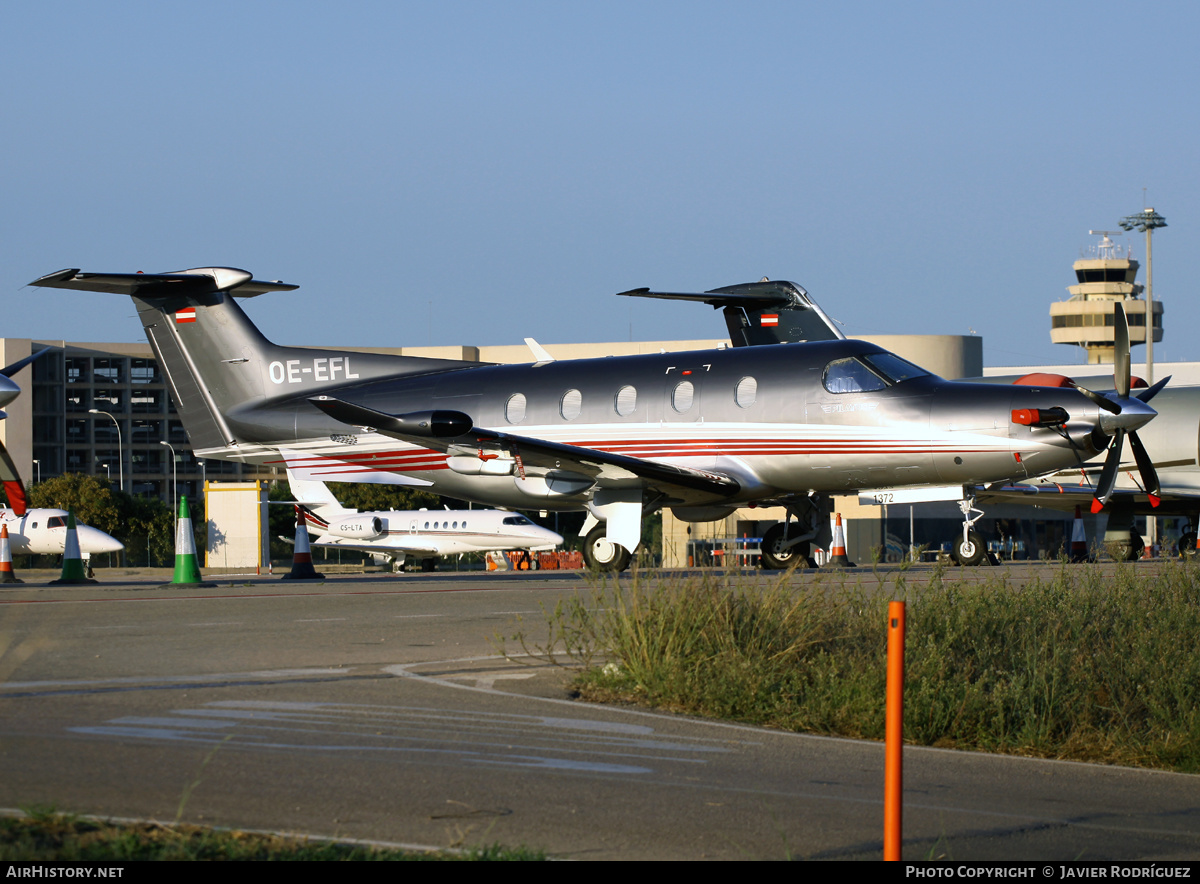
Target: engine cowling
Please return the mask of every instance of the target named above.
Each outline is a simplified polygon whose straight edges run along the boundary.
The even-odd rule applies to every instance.
[[[327,534],[351,540],[372,540],[383,536],[386,532],[381,518],[377,516],[357,516],[355,517],[348,517],[329,523],[326,529]]]

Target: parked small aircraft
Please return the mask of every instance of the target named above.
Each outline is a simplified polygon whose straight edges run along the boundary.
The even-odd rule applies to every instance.
[[[419,559],[423,571],[433,571],[440,557],[463,553],[519,549],[548,551],[564,542],[561,535],[537,525],[525,516],[518,513],[491,509],[390,511],[362,512],[342,507],[324,482],[301,479],[289,468],[288,478],[292,493],[304,517],[313,545],[365,551],[391,559],[393,570],[401,571],[407,558]]]
[[[344,479],[436,484],[445,495],[516,508],[586,509],[584,558],[594,567],[620,571],[640,542],[642,514],[668,505],[682,520],[710,521],[749,503],[782,506],[801,523],[776,526],[764,540],[766,563],[781,567],[805,553],[808,542],[828,545],[828,495],[870,488],[955,485],[963,488],[964,552],[975,552],[971,513],[977,487],[1049,474],[1096,455],[1113,439],[1130,435],[1137,455],[1136,431],[1156,415],[1146,401],[1159,387],[1133,398],[1119,380],[1112,398],[1081,389],[969,384],[939,378],[874,345],[851,340],[509,365],[278,346],[265,339],[234,300],[297,286],[256,280],[246,270],[203,268],[164,274],[97,274],[68,269],[39,278],[32,285],[129,294],[134,301],[198,456],[277,463],[281,447],[324,461]]]
[[[22,514],[15,513],[12,508],[0,508],[0,522],[8,527],[11,553],[15,555],[59,555],[64,552],[67,528],[68,511],[59,509],[45,508],[28,509]],[[77,535],[81,552],[86,561],[94,554],[118,552],[124,549],[123,544],[100,530],[77,522]]]

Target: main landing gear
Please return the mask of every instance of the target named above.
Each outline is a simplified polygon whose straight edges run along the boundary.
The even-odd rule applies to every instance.
[[[760,547],[760,566],[765,570],[780,570],[792,567],[818,567],[811,557],[811,545],[814,541],[827,548],[831,541],[829,522],[829,501],[824,495],[813,494],[803,498],[788,499],[780,502],[787,509],[788,517],[784,522],[774,525],[765,532]]]
[[[583,556],[588,569],[606,572],[620,572],[628,569],[632,556],[631,552],[620,545],[606,538],[607,526],[602,523],[590,531],[586,536],[583,548]]]

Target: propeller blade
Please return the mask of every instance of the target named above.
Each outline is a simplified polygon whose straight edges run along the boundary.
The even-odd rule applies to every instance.
[[[1114,380],[1117,396],[1122,399],[1129,397],[1131,378],[1130,349],[1128,322],[1122,305],[1118,301],[1114,305],[1115,319],[1114,342]]]
[[[1148,402],[1163,389],[1170,380],[1172,376],[1168,376],[1155,384],[1151,387],[1136,394],[1136,397],[1143,402]]]
[[[1158,477],[1152,461],[1141,442],[1135,431],[1128,433],[1134,457],[1138,467],[1144,489],[1148,496],[1152,507],[1157,507],[1160,502],[1160,489]]]
[[[1091,513],[1099,513],[1106,504],[1111,496],[1115,486],[1121,455],[1123,441],[1126,431],[1118,428],[1111,444],[1098,481],[1097,488],[1091,507]]]
[[[1115,414],[1121,414],[1121,406],[1117,403],[1110,399],[1086,388],[1072,381],[1068,381],[1069,384],[1096,404],[1101,408]]]
[[[0,375],[11,378],[16,373],[29,364],[47,352],[52,348],[47,347],[31,355],[0,369]]]

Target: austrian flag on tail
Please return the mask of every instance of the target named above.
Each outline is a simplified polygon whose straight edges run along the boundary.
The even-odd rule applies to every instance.
[[[196,308],[190,307],[179,310],[174,315],[176,324],[196,322]]]
[[[778,326],[778,314],[761,314],[761,326],[764,327]]]

